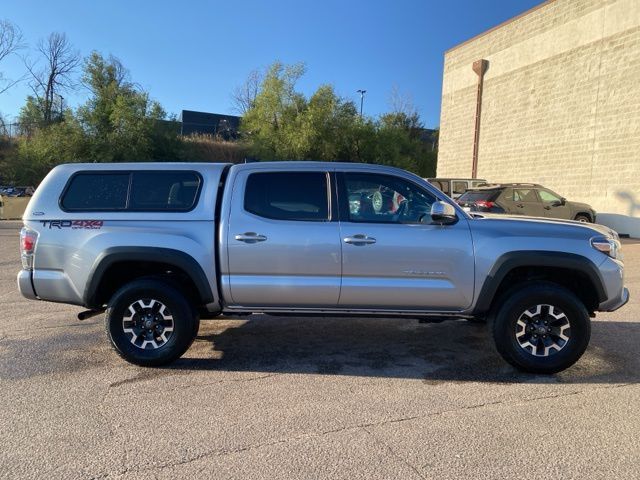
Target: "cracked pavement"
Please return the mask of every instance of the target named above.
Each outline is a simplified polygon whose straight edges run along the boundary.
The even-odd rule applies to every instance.
[[[258,315],[202,321],[197,340],[181,360],[166,369],[146,369],[127,364],[110,350],[100,316],[81,322],[75,319],[80,307],[26,301],[16,291],[15,275],[19,268],[18,222],[0,222],[0,305],[4,314],[0,329],[0,478],[132,479],[137,478],[323,479],[538,478],[640,478],[640,359],[636,351],[640,335],[640,242],[628,241],[624,247],[631,303],[618,312],[599,314],[593,323],[592,342],[584,357],[572,368],[553,377],[521,374],[504,363],[491,346],[485,326],[458,321],[430,325],[402,319],[302,318]]]

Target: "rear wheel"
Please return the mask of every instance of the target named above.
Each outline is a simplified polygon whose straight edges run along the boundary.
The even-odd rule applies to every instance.
[[[151,279],[142,279],[131,282],[120,289],[112,298],[106,311],[105,324],[107,335],[117,353],[128,362],[143,366],[158,366],[170,363],[181,356],[189,347],[197,335],[199,320],[183,294],[174,287],[159,280]]]
[[[541,282],[521,289],[506,297],[498,307],[493,324],[493,335],[496,347],[505,360],[519,369],[527,372],[552,374],[563,370],[574,364],[584,353],[590,338],[590,321],[588,313],[581,301],[569,290],[554,284]]]
[[[588,215],[582,214],[578,214],[577,216],[576,214],[575,220],[584,223],[592,223],[591,219]]]

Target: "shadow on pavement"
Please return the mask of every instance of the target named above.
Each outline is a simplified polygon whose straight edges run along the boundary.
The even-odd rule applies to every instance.
[[[637,383],[640,379],[640,363],[636,350],[640,334],[640,323],[603,321],[593,321],[591,344],[582,359],[569,370],[553,376],[526,375],[507,365],[495,351],[486,325],[453,320],[439,324],[419,324],[416,320],[394,319],[379,319],[299,318],[253,315],[244,320],[220,320],[202,322],[197,340],[185,356],[168,368],[186,370],[213,370],[294,373],[304,373],[421,379],[431,383],[480,381],[484,382],[571,383]]]

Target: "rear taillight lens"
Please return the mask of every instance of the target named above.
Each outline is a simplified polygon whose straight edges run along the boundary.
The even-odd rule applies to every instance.
[[[488,209],[493,207],[494,206],[494,202],[488,201],[476,201],[475,204],[479,207],[488,208]]]
[[[20,237],[20,251],[21,255],[22,265],[25,270],[33,270],[33,256],[38,236],[38,233],[25,227],[21,230]]]

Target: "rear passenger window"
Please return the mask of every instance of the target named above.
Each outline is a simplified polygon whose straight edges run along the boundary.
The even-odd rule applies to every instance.
[[[514,189],[514,202],[538,202],[538,198],[537,198],[535,190],[531,189]]]
[[[80,172],[71,178],[62,196],[61,207],[68,211],[186,211],[193,209],[197,200],[201,185],[201,178],[196,172],[179,170],[175,171],[140,170],[120,172]]]
[[[183,211],[190,210],[194,205],[200,185],[200,179],[194,172],[184,171],[137,171],[132,173],[132,179],[131,194],[128,209],[133,210],[156,211]]]
[[[125,209],[126,205],[129,182],[129,173],[81,173],[73,176],[64,194],[61,204],[65,210],[94,210],[98,211],[111,210],[120,210]]]
[[[250,174],[246,184],[244,202],[244,209],[249,212],[262,217],[281,220],[314,221],[326,221],[329,217],[329,203],[327,189],[327,175],[322,172],[266,172]]]

